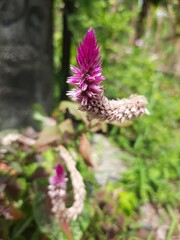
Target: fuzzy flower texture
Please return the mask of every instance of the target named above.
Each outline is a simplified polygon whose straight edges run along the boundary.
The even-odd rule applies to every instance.
[[[105,121],[110,122],[119,120],[119,121],[123,122],[128,119],[136,118],[144,114],[150,114],[146,107],[147,101],[144,96],[135,95],[131,95],[129,98],[113,100],[108,100],[104,95],[104,88],[99,84],[105,79],[102,73],[101,62],[101,58],[100,53],[95,34],[94,30],[91,27],[80,44],[78,48],[78,53],[76,57],[78,67],[71,66],[71,71],[73,72],[73,76],[70,76],[66,82],[76,87],[68,92],[67,95],[73,100],[81,104],[79,110],[88,112],[88,116],[89,120],[94,119],[98,119],[101,121]]]
[[[65,172],[63,166],[62,166],[58,164],[55,169],[55,174],[49,178],[48,194],[51,200],[52,205],[52,209],[51,210],[53,214],[58,215],[62,212],[64,212],[65,208],[66,187],[67,180]]]

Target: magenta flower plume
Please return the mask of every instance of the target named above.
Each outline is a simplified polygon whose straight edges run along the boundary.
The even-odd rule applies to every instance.
[[[104,95],[104,91],[103,87],[99,86],[101,82],[105,79],[102,75],[101,62],[101,56],[99,56],[99,46],[98,46],[94,30],[91,27],[80,44],[78,48],[78,53],[76,58],[78,66],[79,67],[71,66],[71,68],[73,75],[68,78],[67,83],[77,87],[67,93],[71,99],[81,104],[79,110],[88,112],[88,120],[96,119],[109,122],[118,121],[124,122],[126,120],[138,117],[145,114],[150,114],[146,107],[147,101],[144,96],[136,95],[132,95],[128,98],[113,100],[107,99]]]
[[[49,178],[49,183],[52,185],[56,186],[60,185],[62,186],[66,184],[67,180],[65,176],[67,175],[65,174],[63,166],[62,166],[58,164],[55,169],[55,175]]]
[[[73,73],[73,76],[68,77],[67,83],[68,83],[76,87],[76,88],[68,92],[67,95],[69,95],[71,99],[78,102],[82,105],[87,106],[90,99],[95,98],[103,92],[103,88],[98,85],[105,79],[102,75],[101,70],[101,56],[99,56],[99,46],[98,46],[94,30],[91,27],[80,44],[78,48],[78,53],[76,58],[78,66],[78,68],[74,66],[70,66]]]

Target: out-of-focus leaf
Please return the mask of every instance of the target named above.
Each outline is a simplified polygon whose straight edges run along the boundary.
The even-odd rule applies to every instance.
[[[47,193],[48,179],[46,178],[38,178],[40,179],[36,179],[33,183],[33,190],[34,194],[33,209],[34,217],[36,221],[40,228],[47,228],[49,231],[49,228],[51,224],[51,207],[50,200],[48,197]]]
[[[84,134],[83,133],[80,140],[80,144],[79,149],[80,153],[83,158],[85,162],[88,166],[95,167],[95,166],[92,162],[91,158],[92,148],[90,143]]]
[[[9,212],[12,217],[12,219],[16,220],[24,218],[24,214],[21,210],[14,208],[16,207],[11,206],[9,209]]]
[[[94,215],[94,207],[93,209],[90,203],[86,202],[82,214],[80,215],[76,221],[72,221],[69,223],[70,225],[71,230],[73,237],[74,240],[78,240],[83,239],[84,235],[88,230],[88,228],[90,225]],[[84,239],[86,239],[85,237]]]
[[[107,124],[104,122],[100,122],[99,120],[93,119],[92,121],[91,119],[90,126],[86,126],[93,132],[96,132],[101,130],[101,131],[105,133],[106,131],[107,133]]]
[[[54,160],[56,159],[56,155],[54,151],[52,151],[54,150],[50,148],[42,152],[42,155],[45,160],[41,165],[47,170],[48,170],[48,171],[53,169]]]
[[[17,184],[15,181],[12,181],[8,182],[8,183],[6,187],[6,193],[9,199],[10,198],[14,200],[18,200],[18,198],[21,191],[22,193],[23,186],[21,185],[20,187],[19,180]]]
[[[74,133],[74,129],[72,120],[70,119],[66,119],[66,120],[62,122],[59,124],[59,127],[61,134],[67,133],[65,132],[72,134]]]
[[[33,204],[33,212],[34,218],[40,230],[51,239],[67,240],[67,237],[64,237],[65,234],[60,227],[60,224],[59,219],[55,218],[52,214],[51,209],[51,201],[47,193],[48,179],[46,178],[39,178],[34,181],[33,184],[34,197]]]
[[[127,127],[133,124],[133,121],[128,120],[124,122],[123,123],[119,121],[110,122],[111,125],[113,125],[121,127]]]
[[[145,229],[141,228],[143,229],[138,230],[136,234],[137,239],[151,239],[152,232],[151,235],[150,234],[148,230],[148,229],[143,228]],[[149,238],[147,237],[150,236]],[[153,239],[155,239],[154,237]]]
[[[23,165],[16,161],[13,161],[11,164],[11,168],[12,166],[13,170],[14,168],[17,173],[22,173],[23,171]]]
[[[57,141],[61,139],[60,133],[58,127],[56,126],[50,126],[52,127],[48,127],[44,128],[40,134],[36,144],[39,148],[40,147],[44,145],[47,145],[54,142],[55,141]]]
[[[41,166],[37,168],[33,174],[30,179],[32,180],[30,181],[35,181],[33,180],[44,177],[48,177],[48,174],[43,167],[41,167]]]
[[[0,163],[0,172],[4,173],[8,173],[10,175],[15,175],[17,173],[16,170],[4,163]]]
[[[0,171],[2,172],[6,172],[10,170],[12,168],[7,165],[3,163],[0,163]]]
[[[61,222],[61,226],[63,230],[67,236],[69,240],[73,240],[73,238],[71,230],[69,224],[66,222]]]
[[[34,105],[32,106],[35,113],[37,112],[38,113],[42,115],[42,116],[46,116],[46,113],[43,107],[41,107],[43,106],[37,103],[34,103],[36,104],[32,104]]]
[[[27,127],[24,131],[24,136],[25,136],[32,139],[37,139],[38,135],[39,137],[39,132],[37,132],[34,128],[29,126],[30,127]]]
[[[38,121],[42,123],[44,127],[45,126],[55,126],[56,125],[56,121],[52,118],[45,116],[41,115],[40,113],[36,112],[35,114],[34,112],[33,118]]]
[[[134,193],[133,192],[129,192],[122,190],[120,190],[119,195],[119,206],[121,206],[121,209],[127,214],[131,214],[136,206],[137,204],[137,199]]]
[[[59,110],[65,113],[68,110],[70,114],[71,114],[78,120],[82,120],[86,123],[87,122],[86,113],[79,110],[78,111],[79,105],[79,104],[69,101],[62,101],[59,106]]]

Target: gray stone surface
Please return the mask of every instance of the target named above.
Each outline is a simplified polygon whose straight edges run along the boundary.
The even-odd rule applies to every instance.
[[[52,0],[1,0],[0,3],[0,129],[15,127],[22,127],[31,124],[32,106],[35,103],[40,103],[46,110],[50,109],[52,101],[53,78],[52,59],[52,43],[51,8]]]
[[[112,144],[108,139],[108,138],[100,134],[94,134],[93,141],[92,157],[93,163],[97,164],[96,165],[95,172],[95,177],[98,183],[103,186],[107,184],[110,181],[117,181],[121,178],[121,174],[126,171],[125,161],[122,160],[124,159],[130,156],[130,155]]]

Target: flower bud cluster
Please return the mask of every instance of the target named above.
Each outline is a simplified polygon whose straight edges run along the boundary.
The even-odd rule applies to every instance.
[[[109,100],[104,96],[102,96],[96,99],[94,99],[90,102],[88,106],[81,105],[79,109],[82,111],[86,111],[88,114],[88,118],[89,120],[96,119],[103,121],[111,122],[116,121],[124,122],[126,120],[133,119],[131,118],[136,118],[144,114],[149,114],[149,112],[146,107],[147,103],[147,101],[144,96],[133,95],[128,98],[113,100]]]

